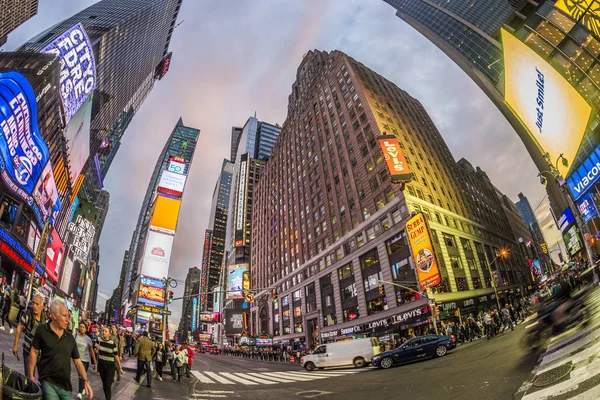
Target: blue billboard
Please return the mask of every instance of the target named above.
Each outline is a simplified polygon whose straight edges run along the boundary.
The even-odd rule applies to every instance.
[[[567,228],[575,222],[575,221],[574,217],[570,208],[566,208],[562,214],[557,222],[558,227],[561,232],[564,233]]]
[[[18,72],[2,72],[0,78],[0,175],[10,190],[27,202],[32,208],[41,226],[49,216],[55,216],[60,208],[60,203],[51,167],[49,150],[38,128],[36,97],[32,87],[26,78]]]
[[[197,323],[198,315],[197,311],[198,307],[198,300],[195,296],[192,300],[192,311],[191,320],[192,318],[191,324],[192,328],[191,329],[192,333],[196,331],[197,327]]]
[[[583,218],[586,224],[590,219],[598,216],[598,212],[597,207],[595,203],[593,193],[588,193],[583,196],[577,201],[577,206],[579,210],[581,215]]]
[[[96,86],[96,69],[92,45],[83,26],[79,22],[57,38],[42,50],[42,53],[50,53],[55,54],[59,57],[61,66],[60,79],[60,93],[64,109],[67,124],[92,93]]]
[[[570,191],[574,199],[577,200],[589,190],[600,178],[600,146],[598,146],[590,156],[586,159],[582,165],[567,178],[567,183]]]

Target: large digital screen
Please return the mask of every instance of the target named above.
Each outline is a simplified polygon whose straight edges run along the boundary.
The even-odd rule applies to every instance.
[[[567,185],[574,199],[577,200],[589,191],[600,178],[600,146],[598,146],[580,166],[567,177]]]
[[[572,225],[575,221],[574,217],[570,208],[566,208],[559,218],[557,222],[557,225],[559,229],[563,234],[567,228]]]
[[[55,228],[53,228],[49,238],[47,249],[46,260],[45,262],[46,272],[48,276],[52,281],[57,282],[60,275],[60,270],[64,258],[65,250],[65,246],[59,236]]]
[[[572,164],[579,148],[586,130],[592,109],[586,101],[562,75],[533,50],[506,30],[501,30],[504,54],[505,74],[505,101],[521,120],[537,143],[542,153],[549,153],[552,161],[556,160],[561,153]],[[562,176],[566,176],[569,168],[559,163],[558,168]]]
[[[243,310],[229,309],[225,309],[224,311],[225,327],[225,331],[227,335],[238,334],[242,333],[244,328],[243,319],[243,314],[244,314]]]
[[[162,173],[157,190],[158,192],[177,197],[181,197],[185,186],[186,179],[186,175],[176,173],[165,170]]]
[[[147,311],[139,310],[137,313],[137,323],[139,324],[146,325],[149,333],[155,335],[162,335],[162,315],[160,314],[152,313]]]
[[[72,235],[71,240],[70,250],[78,260],[79,259],[82,263],[87,264],[89,255],[95,234],[95,227],[92,222],[88,220],[81,215],[77,215],[75,221],[69,223],[69,229]]]
[[[174,157],[170,157],[167,168],[168,171],[180,174],[185,174],[185,169],[186,165],[185,160],[179,157],[172,156]]]
[[[151,228],[158,231],[170,234],[174,234],[175,232],[180,208],[181,204],[181,200],[169,198],[164,196],[159,195],[156,200],[150,224]]]
[[[50,217],[50,221],[52,224],[61,208],[61,203],[58,197],[58,193],[52,169],[52,164],[48,162],[42,173],[42,174],[35,187],[33,195],[35,201],[38,205],[43,221]]]
[[[162,286],[158,287],[146,284],[140,282],[138,293],[138,304],[142,304],[157,307],[164,307],[164,290]]]
[[[149,276],[157,278],[168,277],[169,266],[173,241],[173,236],[152,231],[148,231],[141,274],[145,276]]]
[[[68,123],[92,93],[96,86],[96,69],[92,46],[84,28],[80,23],[74,26],[65,32],[43,49],[41,53],[51,53],[55,54],[59,57],[61,66],[60,79],[60,93],[65,113],[66,122]]]
[[[227,299],[239,299],[243,298],[243,275],[248,269],[248,264],[235,264],[227,267],[227,278],[228,286]]]
[[[191,319],[192,317],[191,326],[192,324],[191,329],[192,333],[196,331],[197,327],[198,311],[198,300],[195,296],[192,300],[192,314]]]
[[[574,255],[582,249],[582,244],[578,233],[576,229],[576,225],[572,225],[563,235],[563,239],[567,249],[568,253],[572,256]]]
[[[600,3],[596,0],[556,0],[555,6],[563,11],[578,21],[579,21],[591,31],[598,36],[600,36]]]
[[[92,101],[93,96],[90,96],[76,113],[68,124],[65,132],[65,136],[69,152],[68,157],[69,161],[70,177],[72,184],[74,185],[86,162],[89,156]]]

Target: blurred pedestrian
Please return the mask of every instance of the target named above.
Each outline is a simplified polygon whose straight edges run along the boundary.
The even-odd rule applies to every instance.
[[[100,375],[106,400],[112,400],[112,386],[115,374],[115,370],[117,367],[119,374],[123,373],[120,362],[117,345],[111,336],[111,330],[106,325],[102,329],[102,335],[99,341],[98,352],[98,371]]]
[[[156,352],[154,357],[156,378],[160,381],[163,381],[162,374],[163,376],[163,367],[167,357],[164,349],[162,343],[158,343],[157,351]]]
[[[180,382],[182,381],[182,377],[187,360],[186,361],[187,353],[183,350],[182,350],[181,346],[178,346],[174,356],[175,364],[177,370],[177,374],[178,378],[177,381]]]
[[[135,354],[138,360],[135,380],[141,384],[140,380],[144,367],[146,373],[147,383],[146,387],[151,388],[151,367],[150,365],[153,357],[156,350],[152,341],[148,337],[148,332],[144,331],[141,338],[138,342],[135,350]]]
[[[31,303],[32,303],[31,307],[25,311],[17,327],[13,348],[13,354],[18,358],[18,345],[21,333],[24,332],[23,349],[24,374],[26,375],[28,371],[29,355],[33,338],[33,336],[38,325],[43,324],[47,322],[46,316],[43,312],[43,298],[37,293],[32,296]]]
[[[2,325],[0,329],[4,331],[5,329],[4,325],[7,321],[10,329],[10,335],[14,332],[12,324],[9,317],[12,304],[11,296],[9,287],[5,290],[4,297],[3,306],[1,311]]]
[[[75,333],[75,338],[77,346],[81,361],[84,367],[86,372],[87,372],[89,368],[90,362],[94,365],[96,364],[96,358],[94,350],[93,343],[90,337],[86,334],[87,326],[85,322],[81,321],[79,324],[79,328],[77,333]],[[77,398],[82,399],[86,394],[84,386],[84,381],[80,376],[79,382]]]

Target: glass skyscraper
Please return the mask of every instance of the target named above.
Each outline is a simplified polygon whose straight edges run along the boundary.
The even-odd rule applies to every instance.
[[[122,301],[127,302],[131,296],[132,284],[137,278],[138,265],[142,257],[143,249],[139,244],[144,243],[151,216],[152,203],[157,189],[162,171],[166,169],[170,157],[174,156],[181,157],[185,160],[186,166],[186,174],[189,173],[191,166],[200,131],[199,129],[185,126],[180,118],[175,126],[158,159],[149,182],[139,215],[135,230],[133,234],[129,250],[129,258],[125,273]]]

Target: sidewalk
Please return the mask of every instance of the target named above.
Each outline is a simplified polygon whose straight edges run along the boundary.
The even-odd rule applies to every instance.
[[[0,330],[0,351],[4,354],[5,362],[5,366],[18,372],[23,374],[22,343],[22,338],[19,346],[19,356],[20,362],[12,353],[12,349],[14,341],[14,334],[10,335],[8,329],[5,331]],[[113,399],[127,399],[132,398],[139,386],[134,380],[135,375],[124,370],[125,374],[121,378],[119,382],[115,381],[112,387]],[[94,399],[105,400],[100,377],[98,373],[90,366],[88,373],[89,382],[94,392]],[[78,384],[78,375],[76,371],[75,366],[71,363],[71,380],[74,391],[73,394],[73,399],[76,399]],[[142,381],[143,385],[146,382]]]

